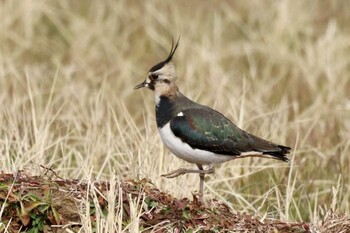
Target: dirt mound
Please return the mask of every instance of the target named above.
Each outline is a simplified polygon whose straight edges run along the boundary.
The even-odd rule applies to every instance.
[[[46,176],[31,176],[23,172],[19,172],[15,174],[0,173],[0,204],[1,208],[0,217],[1,221],[0,231],[16,232],[26,230],[30,232],[40,232],[48,230],[58,232],[64,229],[79,230],[82,226],[81,217],[88,213],[91,222],[98,221],[95,213],[99,211],[107,216],[112,210],[117,215],[122,216],[116,225],[122,224],[124,230],[135,216],[135,209],[138,214],[137,217],[140,230],[162,232],[187,232],[192,229],[202,232],[318,232],[306,223],[288,223],[270,219],[262,221],[255,217],[244,213],[233,213],[227,205],[216,200],[212,200],[204,204],[199,203],[197,197],[193,195],[193,202],[186,198],[182,199],[177,199],[157,189],[150,181],[145,179],[137,181],[133,180],[111,182],[71,180]],[[326,232],[338,232],[350,229],[340,224],[333,225],[334,229],[328,228]],[[327,222],[336,222],[334,218],[340,216],[328,215],[324,224],[328,226]],[[350,219],[342,217],[344,223]]]

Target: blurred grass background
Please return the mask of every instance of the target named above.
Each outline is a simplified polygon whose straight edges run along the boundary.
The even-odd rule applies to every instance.
[[[234,210],[252,213],[259,216],[298,221],[318,221],[323,209],[332,207],[344,212],[350,209],[350,31],[350,5],[345,1],[201,1],[197,0],[165,1],[60,1],[24,0],[20,1],[0,1],[0,166],[2,171],[11,172],[23,169],[33,174],[41,174],[40,165],[51,166],[62,177],[88,179],[106,179],[113,174],[123,178],[149,178],[161,189],[179,197],[189,197],[197,189],[198,177],[194,174],[170,180],[163,179],[159,175],[182,166],[191,166],[173,156],[161,143],[155,123],[153,95],[150,91],[133,91],[133,87],[144,79],[149,68],[166,57],[171,46],[171,38],[181,36],[180,46],[174,58],[178,76],[178,86],[185,95],[198,102],[215,108],[246,130],[259,136],[293,148],[291,166],[266,159],[241,159],[217,166],[216,175],[208,176],[206,184],[206,197],[220,199],[228,203]]]

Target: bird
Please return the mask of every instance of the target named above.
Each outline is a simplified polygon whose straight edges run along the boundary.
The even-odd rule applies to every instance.
[[[172,59],[179,45],[179,38],[175,45],[173,39],[170,52],[166,59],[162,61],[150,68],[144,81],[134,87],[134,90],[142,88],[148,88],[154,92],[155,102],[155,111],[157,127],[161,138],[166,147],[176,156],[188,162],[196,165],[199,169],[194,169],[180,168],[162,176],[168,178],[172,178],[189,173],[194,173],[199,174],[200,180],[198,194],[200,203],[203,203],[204,183],[205,174],[215,174],[214,164],[225,162],[239,158],[252,157],[261,157],[274,159],[289,162],[287,156],[290,152],[291,148],[287,146],[276,144],[249,133],[239,128],[229,119],[219,112],[207,106],[194,102],[181,93],[176,83],[177,77],[175,66]]]

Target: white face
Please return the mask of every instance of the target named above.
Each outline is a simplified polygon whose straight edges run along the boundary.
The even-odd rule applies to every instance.
[[[177,78],[175,68],[172,62],[168,62],[155,71],[151,69],[148,73],[146,80],[135,87],[134,89],[138,89],[144,87],[146,87],[154,91],[156,104],[158,104],[160,95],[161,96],[169,96],[167,97],[175,96],[178,89],[175,83]]]
[[[163,61],[157,64],[150,69],[148,73],[147,77],[145,81],[135,86],[134,89],[138,89],[143,87],[147,87],[155,92],[156,96],[165,95],[170,96],[174,94],[174,90],[177,90],[175,83],[177,77],[174,65],[171,61],[174,54],[179,44],[179,38],[175,45],[173,40],[172,42],[172,46],[169,54],[167,58]]]
[[[156,93],[161,95],[166,93],[175,86],[176,77],[176,73],[174,65],[170,62],[166,64],[161,68],[159,70],[151,71],[148,73],[144,86],[156,92]]]
[[[160,81],[159,82],[163,81],[167,83],[175,82],[177,77],[176,74],[175,67],[172,62],[170,62],[166,64],[161,68],[155,71],[151,72],[149,72],[147,77],[146,82],[149,83],[153,81],[156,82]]]
[[[171,96],[176,94],[177,88],[175,83],[177,76],[176,78],[176,73],[174,65],[171,62],[166,64],[163,67],[158,70],[151,72],[149,72],[147,77],[145,81],[145,86],[154,91],[156,105],[157,103],[158,105],[160,96]]]

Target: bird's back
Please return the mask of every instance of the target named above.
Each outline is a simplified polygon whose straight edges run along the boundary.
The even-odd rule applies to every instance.
[[[291,148],[269,142],[251,134],[239,128],[223,115],[215,110],[203,105],[201,105],[189,99],[179,92],[171,98],[162,96],[156,108],[157,123],[158,128],[162,128],[166,123],[170,122],[170,127],[175,136],[179,138],[194,149],[203,150],[223,155],[228,155],[236,157],[258,156],[259,157],[269,157],[285,161],[289,161],[286,156]]]

